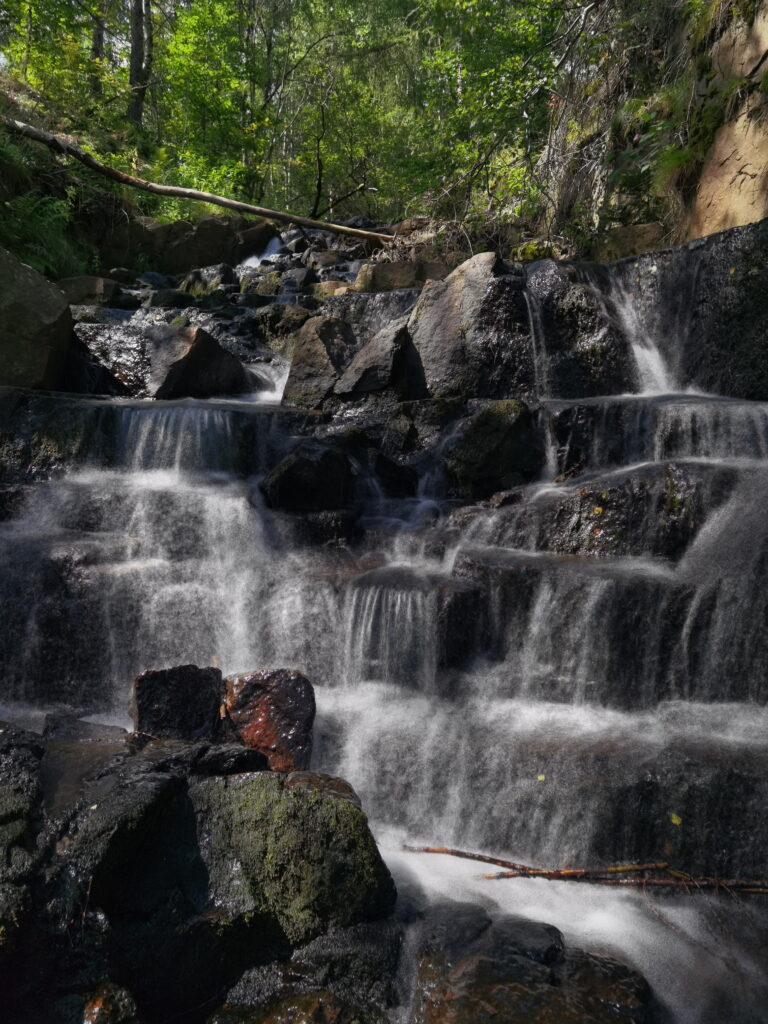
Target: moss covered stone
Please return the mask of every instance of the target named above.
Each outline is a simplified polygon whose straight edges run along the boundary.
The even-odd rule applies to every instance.
[[[264,774],[206,779],[189,789],[200,828],[200,848],[209,873],[210,892],[215,902],[240,912],[274,915],[292,945],[305,942],[331,926],[343,926],[387,915],[395,901],[395,887],[369,830],[365,814],[351,802],[337,798],[321,790],[300,786],[285,788],[279,776]]]

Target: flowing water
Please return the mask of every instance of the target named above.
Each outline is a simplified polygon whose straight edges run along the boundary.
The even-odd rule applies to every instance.
[[[441,507],[438,477],[423,476],[418,502],[384,503],[375,488],[365,492],[372,539],[354,552],[307,546],[297,526],[267,511],[257,485],[266,471],[308,431],[307,417],[255,402],[79,402],[74,415],[81,440],[70,471],[32,487],[13,516],[0,525],[0,604],[6,712],[28,720],[37,707],[59,703],[125,718],[132,677],[140,670],[188,662],[219,664],[225,673],[283,664],[304,671],[316,685],[318,708],[314,759],[318,768],[348,777],[361,796],[386,855],[402,884],[416,884],[430,897],[463,898],[556,924],[571,941],[624,956],[644,972],[679,1024],[768,1021],[768,985],[762,952],[766,924],[755,905],[703,894],[660,899],[623,891],[540,881],[488,882],[468,862],[403,853],[402,841],[470,848],[550,867],[678,857],[693,869],[749,878],[761,873],[768,836],[768,591],[763,584],[768,568],[768,406],[680,392],[663,343],[633,312],[630,290],[614,281],[604,301],[632,344],[642,388],[638,395],[542,403],[553,448],[549,478],[521,489],[518,504],[424,527],[424,511]],[[635,517],[623,521],[611,551],[594,553],[613,494],[629,486]],[[540,386],[546,392],[546,342],[530,306]],[[662,511],[689,530],[672,556]],[[694,490],[669,491],[672,467],[683,468]],[[50,419],[73,416],[72,402],[51,403]]]

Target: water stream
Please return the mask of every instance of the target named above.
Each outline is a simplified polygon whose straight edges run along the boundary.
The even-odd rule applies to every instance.
[[[5,624],[0,643],[9,715],[60,702],[124,721],[132,678],[138,671],[188,662],[219,664],[225,673],[284,664],[304,671],[315,684],[319,708],[314,759],[318,768],[345,776],[358,790],[393,870],[431,894],[468,899],[556,924],[574,942],[619,953],[643,971],[678,1024],[768,1021],[768,984],[760,942],[766,926],[753,907],[717,896],[664,898],[541,881],[486,882],[472,864],[403,853],[402,840],[465,847],[553,867],[676,854],[704,868],[749,876],[760,870],[768,837],[768,595],[764,583],[768,562],[768,405],[680,393],[664,344],[633,311],[631,292],[617,280],[610,291],[611,314],[630,337],[642,388],[638,395],[560,402],[546,399],[546,369],[538,374],[554,452],[548,480],[522,489],[519,504],[469,517],[444,541],[439,526],[412,534],[414,503],[390,503],[389,516],[401,528],[352,553],[308,546],[265,506],[257,484],[267,469],[299,436],[296,418],[260,402],[81,402],[81,456],[68,472],[33,487],[13,517],[0,524],[0,610]],[[649,518],[606,558],[562,549],[562,531],[595,532],[621,474],[647,481]],[[672,459],[696,478],[700,527],[677,561],[662,552],[653,514],[689,494],[670,495],[668,481]],[[428,477],[422,480],[418,508],[441,506]],[[586,486],[598,489],[587,511],[573,504]],[[581,475],[554,483],[554,475],[578,460]],[[537,364],[546,357],[542,338],[536,338]]]

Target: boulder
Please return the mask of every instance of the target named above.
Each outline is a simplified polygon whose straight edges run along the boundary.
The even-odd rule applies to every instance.
[[[306,321],[296,337],[292,363],[284,394],[284,402],[310,408],[320,407],[350,363],[358,347],[354,334],[349,326],[341,320],[331,316],[316,316]]]
[[[179,286],[180,291],[196,296],[207,295],[226,285],[239,285],[238,278],[233,268],[224,262],[212,266],[197,268],[187,273],[182,280]]]
[[[529,314],[524,292],[525,281],[521,273],[506,265],[493,253],[481,253],[458,267],[444,281],[433,281],[426,284],[409,320],[409,331],[422,365],[428,395],[434,398],[503,398],[512,395],[530,395],[536,391],[536,370],[529,328]]]
[[[136,1004],[130,992],[112,982],[107,981],[99,985],[96,990],[88,994],[83,1011],[82,1024],[140,1024]]]
[[[426,396],[421,369],[414,351],[408,331],[406,318],[401,318],[381,329],[354,357],[344,373],[334,386],[334,393],[342,397],[363,395],[393,386],[400,397],[408,400]]]
[[[76,334],[87,350],[90,357],[115,383],[116,389],[129,396],[168,399],[188,397],[200,398],[247,393],[254,389],[254,380],[237,357],[226,351],[208,332],[197,326],[163,326],[143,327],[135,325],[77,324]]]
[[[368,829],[366,817],[353,803],[305,786],[285,787],[277,775],[263,774],[206,779],[190,787],[190,799],[199,823],[200,852],[207,871],[209,896],[214,904],[229,914],[271,916],[292,946],[303,944],[331,927],[343,927],[388,915],[394,905],[396,888]],[[237,873],[232,871],[233,862],[239,865]]]
[[[628,340],[606,315],[604,303],[589,284],[590,272],[584,274],[583,283],[576,283],[584,271],[571,269],[553,260],[542,260],[527,266],[526,283],[528,299],[532,309],[537,345],[537,376],[539,393],[545,396],[567,398],[620,394],[637,390],[637,371]]]
[[[279,463],[261,483],[260,487],[270,508],[300,513],[330,511],[344,508],[353,500],[355,481],[355,472],[348,456],[342,452],[313,442],[305,442]]]
[[[283,669],[228,676],[225,681],[224,710],[238,738],[247,746],[262,752],[268,759],[270,771],[288,772],[308,768],[312,745],[312,729],[315,716],[315,699],[312,685],[300,672]]]
[[[64,293],[69,303],[75,305],[109,305],[117,295],[120,289],[118,281],[107,278],[86,275],[62,279],[57,282],[58,286]]]
[[[223,690],[221,670],[212,667],[200,668],[191,664],[168,669],[146,671],[135,677],[131,710],[135,732],[160,738],[195,739],[212,739],[217,735],[219,727],[219,713]]]
[[[50,389],[59,387],[67,352],[72,340],[72,321],[67,299],[60,289],[46,280],[41,274],[21,262],[5,249],[0,249],[0,386],[9,386]]]
[[[530,411],[525,403],[512,400],[494,401],[469,419],[463,429],[447,444],[442,457],[442,462],[449,475],[454,493],[464,498],[473,499],[482,498],[534,478],[542,467],[544,459],[542,443],[534,427]]]
[[[352,286],[352,290],[358,292],[368,292],[387,291],[421,287],[428,280],[442,280],[450,273],[450,268],[445,264],[437,262],[421,262],[403,261],[387,263],[370,263],[362,266]]]

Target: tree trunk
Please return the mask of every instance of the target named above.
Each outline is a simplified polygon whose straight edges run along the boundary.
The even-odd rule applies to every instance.
[[[101,63],[104,57],[106,21],[106,14],[105,7],[103,6],[93,14],[93,21],[90,52],[91,68],[88,75],[89,87],[92,96],[97,100],[102,97]]]
[[[138,128],[142,127],[146,94],[152,68],[153,52],[153,42],[151,0],[131,0],[131,12],[130,27],[131,43],[129,73],[129,82],[131,93],[127,114],[129,120]]]

